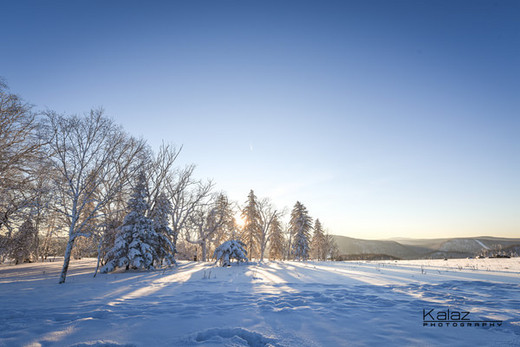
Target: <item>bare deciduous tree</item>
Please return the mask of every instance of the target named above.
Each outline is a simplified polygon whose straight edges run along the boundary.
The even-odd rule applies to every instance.
[[[213,241],[213,239],[217,232],[227,221],[226,210],[219,204],[216,196],[211,199],[209,203],[203,205],[199,205],[189,216],[189,226],[186,230],[186,240],[190,243],[195,244],[201,247],[202,262],[207,260],[207,251],[209,243]]]
[[[276,221],[282,216],[283,212],[274,209],[269,199],[265,198],[257,203],[258,210],[260,217],[259,239],[260,255],[260,262],[264,261],[263,260],[265,251],[266,251],[267,245],[270,240],[271,236],[272,224]]]
[[[32,171],[33,163],[37,162],[41,142],[37,135],[37,122],[35,114],[31,111],[31,107],[16,95],[10,93],[6,84],[0,79],[0,229],[5,226],[9,238],[13,229],[11,221],[13,216],[28,205],[32,199],[30,183],[33,178]],[[25,215],[20,218],[25,220]]]
[[[168,181],[171,177],[175,175],[174,164],[182,149],[182,146],[179,150],[173,146],[163,143],[159,149],[158,153],[155,155],[151,154],[146,166],[147,166],[145,170],[147,174],[148,182],[150,212],[153,211],[158,197],[162,193],[164,193],[167,187]]]
[[[210,180],[206,182],[194,180],[192,176],[195,166],[191,165],[183,169],[178,171],[174,174],[168,176],[166,183],[166,189],[167,195],[172,205],[171,222],[172,234],[169,239],[176,245],[177,238],[186,227],[192,214],[202,205],[204,205],[212,190],[214,185]]]
[[[65,282],[71,254],[75,239],[80,236],[89,236],[87,227],[91,221],[99,217],[103,209],[128,181],[133,161],[145,147],[145,143],[128,136],[123,130],[109,119],[103,116],[103,110],[92,110],[89,114],[83,117],[74,116],[68,117],[62,116],[52,112],[47,113],[46,133],[48,140],[48,146],[51,163],[60,174],[55,181],[56,192],[59,196],[59,205],[55,208],[66,220],[68,228],[68,241],[59,283]]]
[[[333,236],[327,233],[325,235],[325,255],[324,260],[328,259],[333,260],[337,259],[339,252],[338,246]]]

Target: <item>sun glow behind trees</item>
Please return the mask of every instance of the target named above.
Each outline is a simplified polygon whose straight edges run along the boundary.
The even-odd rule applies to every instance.
[[[96,255],[102,273],[111,272],[117,268],[146,270],[174,265],[178,247],[183,249],[181,256],[206,261],[224,244],[232,240],[246,249],[249,258],[262,262],[265,258],[307,260],[309,256],[310,233],[306,228],[303,233],[295,229],[291,219],[292,230],[285,236],[280,221],[286,212],[276,208],[269,198],[258,198],[251,189],[243,206],[230,200],[225,193],[214,193],[214,182],[195,180],[192,176],[194,165],[180,168],[175,165],[180,152],[175,147],[163,144],[157,152],[153,151],[143,139],[137,140],[104,115],[101,109],[94,110],[82,116],[58,114],[48,110],[43,119],[36,119],[17,97],[12,97],[2,87],[0,115],[4,126],[0,138],[1,149],[4,155],[0,172],[1,177],[18,176],[24,184],[20,186],[4,179],[0,182],[2,191],[27,197],[18,203],[3,198],[0,211],[3,218],[0,228],[6,229],[6,236],[0,234],[0,255],[2,260],[11,258],[17,263],[36,260],[41,250],[42,257],[47,256],[45,247],[40,247],[39,228],[56,229],[56,234],[65,236],[64,259],[59,283],[65,282],[71,258]],[[33,226],[32,215],[49,215],[54,212],[54,220],[40,220]],[[304,220],[310,220],[305,208],[298,202],[295,207],[305,210]],[[16,140],[9,139],[10,129],[22,129],[13,133]],[[40,181],[48,182],[48,188],[41,191]],[[11,229],[19,225],[19,231],[13,236]],[[48,169],[40,170],[42,163]],[[297,247],[291,248],[291,239]],[[34,138],[41,140],[34,145]]]
[[[240,213],[236,213],[234,217],[235,219],[235,223],[237,227],[238,230],[242,230],[246,223],[246,217],[243,217]]]

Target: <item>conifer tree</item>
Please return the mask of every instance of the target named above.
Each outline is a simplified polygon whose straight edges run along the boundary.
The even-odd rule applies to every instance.
[[[313,237],[311,243],[311,258],[318,260],[326,260],[326,240],[322,225],[318,219],[316,219],[314,227],[314,232]]]
[[[270,226],[270,234],[271,236],[270,241],[269,258],[274,260],[279,259],[279,260],[283,259],[284,255],[285,240],[284,238],[281,224],[277,216],[273,220]]]
[[[35,238],[37,234],[36,229],[33,224],[31,219],[29,218],[21,225],[18,232],[13,239],[13,243],[11,253],[12,258],[14,258],[16,264],[22,263],[31,260],[32,254],[35,250]]]
[[[248,262],[247,253],[248,252],[244,249],[245,245],[242,241],[238,240],[230,240],[225,242],[219,246],[215,249],[214,256],[216,260],[220,262],[221,266],[231,266],[231,259],[236,259],[237,263],[242,262]]]
[[[253,190],[251,190],[248,196],[248,199],[244,208],[243,208],[241,216],[245,221],[242,234],[242,239],[246,245],[247,251],[251,259],[259,255],[259,240],[261,229],[261,217],[259,212],[257,198],[255,195]]]
[[[307,260],[309,257],[309,251],[310,231],[312,228],[310,217],[305,206],[297,201],[292,211],[289,226],[289,230],[292,237],[292,249],[291,249],[294,260]]]
[[[147,202],[148,194],[145,175],[142,171],[138,177],[137,183],[129,200],[128,205],[129,212],[124,219],[123,225],[119,228],[114,247],[107,254],[108,261],[100,271],[106,273],[111,271],[118,267],[123,267],[135,269],[154,269],[154,263],[160,263],[166,252],[163,246],[166,237],[156,232],[153,220],[147,217],[149,206]]]
[[[225,241],[235,238],[235,234],[236,222],[234,216],[234,212],[233,207],[228,198],[225,194],[221,193],[217,195],[216,201],[216,205],[223,219],[221,224],[217,228],[214,235],[213,239],[213,243],[215,248],[220,245]]]
[[[154,229],[157,234],[157,238],[158,244],[156,245],[156,249],[158,257],[161,262],[166,262],[166,265],[171,265],[175,264],[174,256],[176,252],[176,244],[170,241],[170,239],[177,240],[177,236],[169,226],[169,219],[172,212],[172,205],[165,193],[161,192],[158,196],[155,203],[154,208],[151,213],[151,217],[154,225]]]

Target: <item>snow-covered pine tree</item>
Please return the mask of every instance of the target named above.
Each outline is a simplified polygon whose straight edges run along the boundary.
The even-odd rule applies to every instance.
[[[289,229],[292,236],[292,255],[295,260],[307,260],[309,257],[309,251],[310,231],[312,228],[312,222],[305,206],[297,201],[291,213],[291,217],[289,225]]]
[[[235,239],[235,226],[236,222],[235,222],[233,206],[226,195],[222,193],[218,193],[216,200],[216,206],[223,218],[222,224],[218,227],[213,238],[212,243],[213,249],[210,249],[209,254],[221,244],[226,240]]]
[[[270,231],[271,239],[270,237],[269,259],[275,260],[279,259],[280,260],[284,258],[285,239],[284,238],[281,224],[277,216],[273,220],[270,226]]]
[[[154,224],[154,228],[158,238],[157,253],[159,260],[169,266],[175,264],[174,256],[176,252],[176,244],[170,241],[170,238],[176,241],[177,237],[169,225],[169,219],[172,212],[172,205],[165,193],[161,192],[158,196],[155,203],[154,208],[150,214]]]
[[[241,238],[246,245],[247,250],[251,259],[259,255],[259,240],[261,229],[261,218],[258,206],[257,198],[252,189],[248,195],[248,199],[245,206],[242,211],[241,215],[245,222],[243,228],[242,236]]]
[[[115,241],[114,247],[107,254],[108,260],[101,270],[102,274],[112,271],[117,267],[123,267],[135,269],[153,269],[154,262],[160,263],[161,243],[162,237],[155,231],[153,221],[147,217],[149,206],[147,202],[148,193],[145,174],[142,171],[138,176],[137,182],[134,188],[128,203],[128,208],[129,212],[124,219],[123,225],[119,229]]]
[[[315,219],[314,232],[311,243],[311,258],[318,260],[326,260],[327,255],[326,254],[326,241],[324,231],[319,219]]]
[[[35,238],[37,234],[36,229],[33,224],[31,219],[29,217],[20,227],[18,233],[14,236],[11,252],[11,257],[15,260],[15,264],[24,263],[22,262],[31,261],[32,254],[35,249]]]
[[[236,259],[237,263],[242,262],[248,262],[247,253],[245,249],[246,244],[239,240],[229,240],[217,247],[214,253],[214,256],[221,265],[222,266],[231,266],[231,259]]]

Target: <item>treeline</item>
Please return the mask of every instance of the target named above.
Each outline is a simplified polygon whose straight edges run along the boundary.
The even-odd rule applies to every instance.
[[[252,190],[243,205],[230,201],[224,193],[215,192],[213,181],[195,179],[193,165],[180,168],[175,164],[181,149],[164,144],[155,153],[144,140],[133,137],[104,115],[101,109],[93,110],[83,116],[60,115],[52,111],[38,113],[18,96],[9,92],[7,85],[0,81],[0,261],[10,260],[19,263],[30,261],[44,261],[48,256],[65,255],[60,284],[65,281],[70,259],[96,256],[102,271],[110,271],[116,268],[152,268],[174,264],[176,259],[192,259],[206,261],[213,257],[214,250],[225,241],[237,238],[245,244],[249,259],[332,259],[337,251],[332,238],[326,234],[319,220],[312,220],[303,204],[296,202],[286,225],[283,221],[287,212],[275,208],[269,199],[258,199]]]

